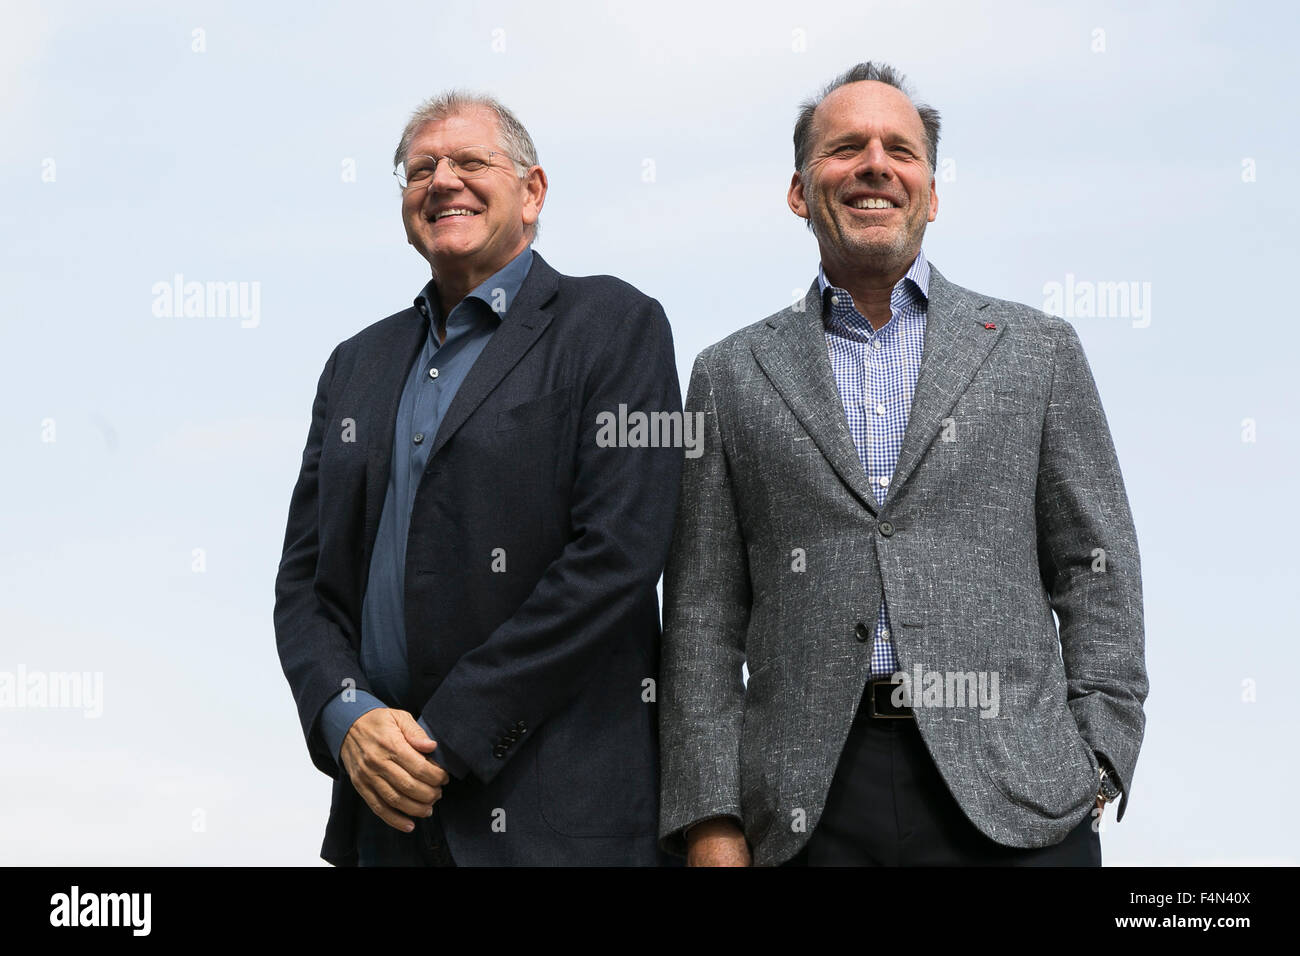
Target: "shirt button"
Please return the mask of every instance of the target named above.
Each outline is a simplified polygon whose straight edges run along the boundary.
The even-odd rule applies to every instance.
[[[872,348],[878,350],[882,347],[879,339],[877,339],[872,341]]]
[[[882,630],[880,635],[882,639],[887,640],[890,638],[890,632],[888,628],[882,629]]]
[[[439,374],[438,368],[430,368],[428,374],[431,379],[436,379]]]
[[[884,487],[888,487],[890,480],[890,476],[883,476],[878,479],[879,486]]]
[[[412,440],[414,444],[418,445],[422,443],[425,437],[423,433],[415,433]]]
[[[839,297],[834,295],[831,298],[831,305],[839,305]]]
[[[878,415],[882,415],[886,414],[886,408],[884,404],[876,404],[875,410]]]

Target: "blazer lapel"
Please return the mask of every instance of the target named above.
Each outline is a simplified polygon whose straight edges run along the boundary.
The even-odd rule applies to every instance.
[[[382,348],[371,351],[363,360],[362,380],[373,383],[366,394],[365,418],[357,423],[372,435],[368,445],[365,494],[365,548],[363,566],[367,568],[388,486],[397,411],[409,371],[429,333],[428,321],[413,307],[399,313],[399,329]],[[431,459],[522,356],[547,326],[551,318],[540,310],[558,290],[558,274],[534,250],[534,261],[509,311],[461,385],[439,429],[430,455]]]
[[[542,309],[557,293],[559,274],[534,251],[532,263],[520,289],[497,329],[461,384],[440,426],[430,453],[430,461],[523,356],[550,324],[551,317]]]
[[[877,514],[879,506],[871,490],[848,426],[842,399],[831,368],[823,327],[821,296],[815,279],[803,301],[803,308],[790,307],[767,321],[773,332],[752,346],[755,357],[769,379],[841,479],[871,513]]]
[[[1002,328],[987,329],[984,313],[990,302],[948,282],[931,263],[925,335],[922,360],[904,439],[891,482],[889,498],[894,499],[899,486],[907,480],[940,430],[943,422],[1001,336]]]
[[[367,568],[387,490],[397,411],[408,373],[428,336],[428,321],[413,307],[399,314],[398,330],[383,347],[372,350],[361,358],[361,380],[372,383],[366,394],[365,416],[358,424],[358,429],[366,429],[369,434],[366,466],[363,568]]]

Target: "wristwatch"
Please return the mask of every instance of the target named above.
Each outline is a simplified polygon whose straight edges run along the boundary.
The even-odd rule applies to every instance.
[[[1103,761],[1099,759],[1099,790],[1097,796],[1098,808],[1102,807],[1107,803],[1112,801],[1121,795],[1121,791],[1116,782],[1110,767]]]

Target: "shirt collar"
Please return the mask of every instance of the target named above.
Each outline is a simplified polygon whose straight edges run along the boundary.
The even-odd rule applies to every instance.
[[[918,250],[918,255],[905,275],[894,288],[891,299],[899,294],[901,286],[907,283],[918,292],[928,302],[928,286],[930,274],[930,268],[922,250]],[[819,287],[819,294],[824,295],[828,288],[837,288],[831,286],[824,272],[824,268],[819,261],[818,279]]]
[[[859,336],[872,337],[876,332],[854,306],[851,296],[844,290],[830,284],[822,266],[819,262],[818,279],[819,292],[823,301],[824,324],[838,326]],[[928,303],[928,287],[930,270],[922,250],[918,254],[905,276],[896,283],[891,292],[891,312],[895,315],[908,313],[913,311],[923,313]],[[831,306],[826,307],[827,291],[839,294],[831,297]]]
[[[461,321],[469,321],[468,310],[458,313],[459,305],[472,298],[483,302],[499,323],[513,303],[530,269],[533,259],[533,250],[528,246],[512,260],[469,293],[464,301],[452,309],[449,321],[456,325]],[[414,301],[414,305],[431,323],[431,335],[434,318],[441,315],[437,292],[436,279],[430,279]]]

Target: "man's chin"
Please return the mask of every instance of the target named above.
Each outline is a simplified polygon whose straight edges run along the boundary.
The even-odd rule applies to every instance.
[[[439,239],[427,243],[422,250],[424,257],[432,263],[440,263],[449,266],[469,258],[477,251],[472,243],[451,241],[444,239]]]
[[[841,256],[848,260],[876,265],[889,265],[907,254],[907,243],[895,237],[874,241],[858,234],[841,232],[830,245],[837,249]]]

